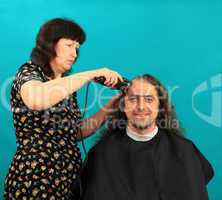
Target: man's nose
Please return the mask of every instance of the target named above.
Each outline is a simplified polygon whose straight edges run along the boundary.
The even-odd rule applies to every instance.
[[[143,111],[145,108],[145,103],[143,99],[144,98],[139,98],[137,104],[137,106],[138,110]]]

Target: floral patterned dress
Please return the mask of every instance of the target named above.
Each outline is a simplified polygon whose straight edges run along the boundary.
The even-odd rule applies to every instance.
[[[13,114],[14,124],[16,131],[17,149],[5,181],[5,188],[4,197],[6,200],[11,199],[18,199],[25,200],[40,199],[38,200],[47,199],[51,200],[58,199],[70,199],[72,186],[77,179],[82,164],[80,151],[77,145],[77,140],[76,136],[81,118],[81,114],[77,104],[76,93],[75,93],[52,107],[41,111],[33,110],[27,108],[21,98],[20,91],[21,86],[26,82],[32,80],[38,80],[44,82],[49,81],[49,80],[40,67],[35,65],[32,63],[26,63],[20,67],[13,82],[11,92],[11,106]]]

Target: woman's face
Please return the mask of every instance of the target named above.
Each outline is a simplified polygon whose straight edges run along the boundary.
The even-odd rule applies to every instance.
[[[61,74],[69,70],[74,62],[77,56],[77,50],[79,47],[80,46],[78,42],[74,40],[62,38],[56,43],[55,47],[56,57],[51,60],[50,64],[53,70],[56,74]]]

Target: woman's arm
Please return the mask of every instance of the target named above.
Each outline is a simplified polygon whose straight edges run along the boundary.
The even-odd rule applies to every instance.
[[[111,113],[115,111],[117,104],[118,103],[121,96],[121,94],[119,94],[115,96],[104,106],[96,113],[92,116],[83,120],[83,121],[81,124],[81,130],[83,138],[87,137],[94,133],[97,129],[101,127],[106,120],[110,114]],[[81,139],[80,131],[77,136],[78,139]]]
[[[20,91],[22,99],[28,108],[35,110],[43,110],[49,108],[53,106],[68,96],[82,87],[86,83],[96,77],[103,76],[106,78],[106,83],[109,87],[115,85],[118,81],[118,79],[122,80],[122,77],[118,73],[113,71],[106,68],[101,69],[83,72],[61,78],[58,78],[47,82],[43,82],[34,80],[29,81],[23,84]]]

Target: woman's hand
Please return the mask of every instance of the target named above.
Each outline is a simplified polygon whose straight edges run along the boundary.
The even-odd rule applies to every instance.
[[[102,76],[106,79],[104,83],[105,85],[109,87],[113,87],[117,84],[119,80],[122,81],[123,81],[123,79],[121,75],[117,72],[109,69],[107,68],[100,68],[102,69],[95,70],[95,78],[98,77],[102,77]]]

